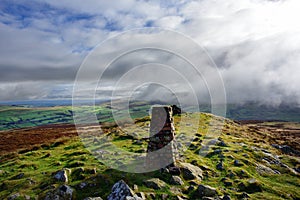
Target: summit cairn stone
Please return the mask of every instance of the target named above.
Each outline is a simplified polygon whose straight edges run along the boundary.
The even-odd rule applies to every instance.
[[[175,135],[175,131],[172,114],[173,115],[171,106],[152,106],[152,114],[150,128],[150,134],[148,146],[147,148],[146,167],[150,169],[167,167],[170,166],[174,166],[176,153],[176,148],[174,140]]]

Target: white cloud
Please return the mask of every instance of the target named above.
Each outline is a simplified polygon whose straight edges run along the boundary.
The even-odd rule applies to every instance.
[[[300,26],[297,20],[300,18],[300,2],[296,0],[282,0],[278,1],[258,0],[223,0],[179,1],[156,1],[124,0],[120,1],[92,0],[85,1],[73,0],[47,0],[43,2],[32,0],[31,5],[47,3],[50,10],[47,14],[38,13],[32,5],[33,12],[32,16],[21,18],[16,17],[16,13],[5,12],[0,15],[0,48],[0,68],[4,70],[1,76],[1,87],[3,92],[4,87],[27,91],[23,82],[35,80],[44,81],[48,75],[47,80],[62,80],[64,76],[70,83],[74,73],[90,50],[109,36],[134,28],[140,28],[146,26],[155,26],[174,29],[187,35],[206,48],[221,69],[229,100],[233,102],[242,102],[250,100],[266,103],[279,104],[283,101],[292,101],[300,103],[299,83]],[[30,91],[27,95],[20,93],[25,97],[42,98],[46,96],[37,89],[36,95]],[[106,52],[111,52],[119,46],[114,46]],[[193,51],[187,47],[186,51]],[[16,87],[19,83],[23,87]],[[6,96],[12,96],[5,92]],[[52,86],[57,87],[57,83]],[[181,42],[173,40],[177,43]]]
[[[155,21],[154,25],[158,27],[160,27],[172,29],[176,29],[184,20],[182,17],[178,16],[168,16],[164,17],[156,21]]]
[[[0,96],[1,100],[14,100],[12,101],[19,100],[28,100],[39,99],[43,98],[47,99],[49,94],[52,92],[53,88],[58,87],[60,87],[59,84],[48,83],[44,82],[45,83],[37,82],[20,82],[16,83],[4,83],[0,84]]]

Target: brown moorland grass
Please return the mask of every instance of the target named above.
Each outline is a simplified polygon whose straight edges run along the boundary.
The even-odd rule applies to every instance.
[[[287,145],[298,151],[300,151],[300,123],[292,122],[278,122],[266,121],[268,122],[260,121],[244,121],[240,124],[247,126],[251,131],[252,129],[252,133],[264,133],[258,135],[264,136],[264,140],[271,144]]]
[[[40,126],[29,128],[16,129],[5,131],[0,131],[0,155],[25,149],[30,149],[43,144],[50,144],[56,141],[57,139],[65,137],[73,137],[78,136],[75,125],[71,124],[52,124],[48,125]],[[296,150],[300,151],[300,123],[282,122],[273,122],[251,121],[247,122],[240,123],[242,129],[250,129],[257,139],[261,138],[271,144],[289,145]],[[115,127],[113,124],[102,124],[105,133],[109,128]],[[248,133],[242,131],[239,133]]]
[[[62,125],[48,125],[30,128],[18,129],[11,130],[5,131],[0,131],[0,155],[24,149],[29,149],[33,148],[42,144],[49,144],[55,141],[60,138],[67,137],[71,137],[78,136],[74,125],[70,124],[64,124]]]

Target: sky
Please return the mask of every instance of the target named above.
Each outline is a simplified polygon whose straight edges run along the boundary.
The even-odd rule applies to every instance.
[[[78,71],[88,56],[104,41],[121,33],[135,29],[156,27],[175,31],[191,39],[205,49],[216,65],[224,84],[227,102],[232,103],[242,103],[253,101],[260,104],[277,105],[284,103],[300,104],[300,4],[300,0],[175,0],[160,1],[136,0],[88,0],[84,1],[74,0],[0,0],[0,100],[54,99],[71,98],[74,82]],[[120,79],[122,74],[137,64],[142,65],[144,60],[161,61],[169,57],[161,52],[149,51],[141,51],[126,58],[120,58],[106,73],[101,85],[97,88],[97,94],[103,98],[109,97],[115,88],[114,83]],[[171,97],[172,93],[165,88],[154,84],[146,85],[136,85],[136,96],[159,99]],[[189,84],[196,88],[198,97],[205,99],[209,97],[208,90],[205,86],[204,82],[187,70],[188,78]],[[114,44],[106,47],[107,55],[127,43],[121,40],[115,40]],[[182,96],[188,97],[189,89],[178,84],[174,86]],[[169,65],[182,62],[171,56]],[[91,86],[87,78],[85,85],[87,94]],[[164,39],[159,38],[155,42],[167,45]],[[140,72],[140,80],[145,78],[144,72]],[[193,52],[193,49],[187,47],[184,52]],[[163,73],[158,73],[157,77],[163,78]],[[180,44],[181,40],[174,40],[174,43]],[[181,68],[185,69],[186,63],[182,63]],[[126,83],[122,89],[126,90]],[[131,82],[129,77],[126,81]]]

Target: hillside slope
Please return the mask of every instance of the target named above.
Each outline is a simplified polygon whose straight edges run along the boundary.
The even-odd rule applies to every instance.
[[[272,130],[255,128],[253,124],[249,126],[238,124],[230,120],[208,114],[193,113],[175,117],[176,135],[184,134],[188,138],[194,138],[185,151],[181,151],[177,161],[180,173],[167,170],[158,170],[153,172],[137,174],[124,172],[109,168],[105,164],[105,160],[112,157],[109,151],[101,151],[105,144],[98,144],[94,137],[83,138],[84,143],[100,152],[98,160],[86,149],[81,140],[74,132],[74,127],[48,127],[49,134],[54,136],[28,145],[16,145],[8,153],[2,150],[0,160],[0,199],[48,199],[59,193],[63,189],[71,189],[72,199],[83,199],[87,197],[99,197],[106,199],[109,195],[114,184],[122,180],[139,196],[148,199],[259,199],[300,199],[300,178],[299,174],[300,166],[298,151],[292,146],[285,146],[272,138]],[[145,152],[147,147],[147,140],[145,135],[141,135],[137,127],[147,130],[150,122],[148,117],[137,120],[135,126],[128,125],[127,130],[131,130],[133,134],[127,134],[118,127],[108,123],[103,129],[103,134],[111,138],[113,144],[125,151],[137,153]],[[20,129],[12,131],[0,131],[2,144],[11,141],[22,143],[22,140],[14,141],[21,133],[25,137],[43,137],[47,129],[38,127],[34,129]],[[179,127],[180,121],[184,119],[191,122],[200,115],[199,127],[193,131],[189,125]],[[201,154],[205,142],[209,135],[210,147],[204,155]],[[91,135],[97,136],[93,126],[84,126]],[[122,155],[115,153],[111,162],[118,162]],[[217,130],[221,130],[219,134],[211,134]],[[55,132],[62,137],[57,139]]]

